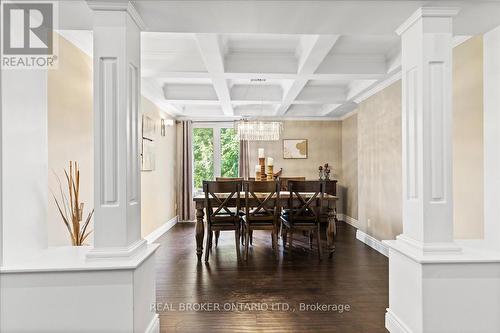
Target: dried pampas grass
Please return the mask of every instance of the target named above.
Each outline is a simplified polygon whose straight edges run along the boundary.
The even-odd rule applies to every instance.
[[[66,169],[64,171],[67,184],[67,194],[64,193],[63,188],[60,178],[56,175],[59,185],[59,190],[61,198],[60,202],[53,192],[53,195],[56,205],[64,223],[69,233],[71,240],[73,246],[78,246],[85,245],[83,244],[93,230],[87,230],[94,212],[93,208],[82,224],[82,220],[84,208],[84,203],[79,201],[80,181],[80,173],[77,162],[70,161],[69,164],[69,174]]]

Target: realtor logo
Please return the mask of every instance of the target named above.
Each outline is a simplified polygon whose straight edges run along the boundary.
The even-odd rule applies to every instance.
[[[54,68],[54,63],[57,58],[54,54],[54,35],[55,21],[57,18],[55,11],[56,3],[52,2],[39,2],[11,1],[2,3],[2,68]]]

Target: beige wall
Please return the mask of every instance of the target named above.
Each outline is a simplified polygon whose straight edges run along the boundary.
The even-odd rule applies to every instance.
[[[156,167],[154,171],[141,171],[141,230],[142,236],[146,236],[157,228],[176,216],[176,128],[174,123],[174,126],[167,126],[165,138],[161,136],[159,128],[153,136],[155,146],[156,162]],[[167,114],[159,109],[149,100],[143,97],[141,103],[142,114],[146,114],[159,125],[161,118],[167,119],[171,119]]]
[[[482,37],[475,37],[454,48],[453,55],[453,141],[453,145],[454,221],[454,234],[456,238],[482,238],[484,225],[483,196],[483,64],[483,48]]]
[[[53,191],[60,198],[56,173],[65,185],[64,168],[68,168],[69,159],[79,162],[81,182],[80,189],[81,201],[85,203],[85,216],[93,206],[93,127],[92,84],[92,59],[62,37],[55,35],[59,40],[59,64],[58,69],[48,71],[48,155],[49,177],[49,191]],[[48,219],[48,246],[67,245],[71,244],[67,230],[63,223],[52,198],[49,196]],[[91,236],[89,243],[93,242]]]
[[[302,120],[298,121],[285,121],[281,140],[275,141],[250,142],[249,160],[250,166],[250,177],[254,176],[255,165],[258,164],[257,148],[264,148],[266,157],[274,157],[274,167],[275,173],[282,167],[284,177],[304,176],[308,179],[318,179],[318,167],[326,163],[330,164],[332,170],[333,178],[339,180],[337,188],[339,199],[337,206],[337,212],[343,213],[343,195],[345,191],[342,182],[342,125],[341,121],[309,121]],[[308,139],[308,159],[283,159],[283,143],[282,139]]]
[[[358,219],[358,173],[357,128],[357,114],[355,114],[342,121],[342,178],[341,182],[343,186],[344,191],[343,195],[344,199],[342,212],[352,218]]]
[[[250,142],[250,149],[249,156],[251,178],[254,174],[255,165],[258,164],[257,148],[264,148],[266,157],[273,157],[275,162],[275,173],[283,167],[283,176],[291,177],[296,176],[304,176],[309,179],[318,179],[318,167],[328,162],[332,167],[332,171],[336,179],[340,178],[341,174],[341,121],[285,121],[283,130],[282,139],[308,139],[308,159],[283,159],[283,140],[274,141]]]
[[[378,239],[391,239],[402,232],[402,190],[401,179],[402,175],[401,156],[401,81],[398,81],[385,89],[362,102],[358,108],[358,188],[359,192],[358,203],[358,217],[360,228],[370,235]]]
[[[389,87],[367,99],[359,105],[357,114],[358,176],[358,219],[360,228],[377,239],[392,239],[402,232],[401,139],[401,80]],[[482,101],[482,37],[477,37],[469,40],[455,48],[453,52],[453,132],[454,204],[454,225],[456,238],[483,238],[483,143],[482,116],[483,108]],[[343,157],[346,158],[345,150],[354,149],[355,143],[343,134]],[[350,127],[349,118],[343,121],[343,130]],[[354,199],[348,196],[347,208],[354,205]],[[349,194],[349,187],[354,180],[350,180],[347,184]],[[344,167],[344,174],[348,172]]]
[[[49,177],[49,190],[58,191],[58,183],[53,171],[64,181],[64,170],[67,166],[69,160],[79,161],[82,181],[81,186],[81,199],[85,203],[86,211],[93,208],[93,122],[92,59],[72,44],[62,37],[55,37],[59,39],[59,69],[49,71],[48,78],[48,145]],[[167,127],[166,136],[161,138],[158,130],[155,138],[156,150],[156,170],[151,172],[141,172],[142,212],[142,236],[146,235],[175,216],[176,185],[175,164],[176,131],[175,126]],[[70,245],[69,237],[52,200],[49,200],[48,221],[48,238],[49,246]],[[168,116],[147,99],[142,98],[141,109],[151,117],[160,122],[160,116],[168,120]],[[94,240],[90,236],[89,245]]]

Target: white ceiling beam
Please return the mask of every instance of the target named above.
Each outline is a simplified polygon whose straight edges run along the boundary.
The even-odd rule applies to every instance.
[[[231,104],[230,95],[227,80],[219,75],[224,73],[224,59],[219,40],[217,34],[196,34],[196,39],[207,70],[211,77],[213,85],[219,99],[224,115],[229,116],[235,115]]]
[[[301,50],[301,58],[298,64],[297,78],[291,85],[285,94],[281,105],[277,110],[276,115],[281,115],[285,114],[292,103],[302,90],[307,83],[310,75],[314,74],[316,70],[320,65],[338,39],[339,35],[317,35],[310,38],[314,41],[304,44],[304,49]]]

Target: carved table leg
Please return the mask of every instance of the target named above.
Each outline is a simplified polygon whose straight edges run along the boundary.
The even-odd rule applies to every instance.
[[[327,237],[327,241],[328,247],[329,257],[332,257],[335,250],[334,237],[335,236],[336,222],[335,210],[330,208],[328,211],[328,216]]]
[[[196,252],[199,262],[201,259],[203,251],[204,229],[204,212],[203,208],[197,208],[196,211],[196,228],[195,226],[196,234],[196,243],[197,245]]]

